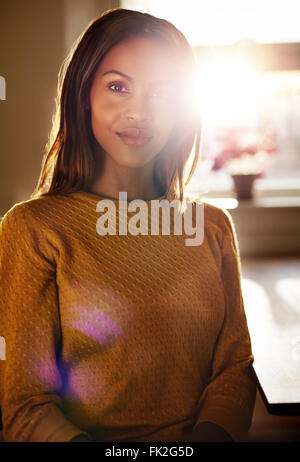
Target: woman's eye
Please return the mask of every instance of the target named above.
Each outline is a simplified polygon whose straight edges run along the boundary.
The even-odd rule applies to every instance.
[[[126,87],[122,84],[118,83],[111,83],[106,86],[114,92],[119,93],[126,93],[127,91]],[[124,89],[125,89],[125,91],[121,90]]]
[[[115,82],[107,84],[107,88],[113,92],[119,94],[125,94],[129,93],[129,89],[123,84],[119,82]],[[167,98],[168,96],[168,92],[166,89],[158,88],[157,89],[153,89],[150,93],[148,93],[149,96],[155,98]]]
[[[159,88],[157,89],[156,89],[151,92],[151,96],[159,98],[164,98],[168,97],[168,91],[165,89]]]
[[[151,94],[152,96],[157,97],[162,97],[163,96],[162,92],[158,91],[153,91]]]

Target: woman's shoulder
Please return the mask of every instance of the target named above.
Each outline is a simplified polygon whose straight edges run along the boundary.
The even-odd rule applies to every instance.
[[[10,252],[13,248],[16,255],[20,258],[25,258],[29,257],[34,259],[39,268],[47,268],[52,272],[54,263],[59,253],[59,247],[66,237],[68,233],[68,216],[66,204],[69,202],[66,197],[55,195],[48,195],[15,203],[1,218],[0,227],[0,242],[4,252]]]
[[[204,236],[208,237],[207,241],[215,245],[216,241],[222,250],[224,256],[225,255],[233,262],[240,258],[239,244],[235,225],[232,217],[229,211],[225,208],[213,204],[202,199],[194,199],[194,204],[196,207],[200,207],[203,212],[204,228]]]
[[[230,214],[227,209],[223,208],[213,204],[205,200],[205,198],[199,198],[191,196],[187,196],[186,198],[188,202],[192,202],[194,206],[199,208],[203,212],[205,225],[207,227],[219,228],[223,230],[230,228],[232,228],[233,224],[233,220]]]
[[[42,221],[44,224],[53,220],[59,220],[59,216],[63,214],[64,205],[66,204],[66,197],[62,195],[46,195],[17,202],[6,211],[0,218],[0,223],[2,227],[7,226],[13,227],[15,225],[19,227],[30,223],[38,221],[40,225]]]
[[[229,211],[225,208],[214,204],[204,198],[193,198],[193,202],[194,206],[199,208],[200,214],[202,211],[202,218],[204,225],[203,227],[204,231],[204,238],[207,236],[209,241],[218,242],[220,247],[224,249],[232,246],[236,248],[238,247],[237,233],[233,219]]]

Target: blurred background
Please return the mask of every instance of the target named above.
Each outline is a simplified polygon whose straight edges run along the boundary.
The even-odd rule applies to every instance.
[[[38,179],[54,111],[58,72],[74,41],[93,18],[112,8],[121,7],[146,12],[170,21],[183,32],[193,47],[198,64],[199,90],[195,100],[203,121],[202,157],[188,188],[190,193],[229,211],[235,223],[242,262],[242,286],[246,311],[255,357],[256,374],[262,392],[258,394],[249,441],[300,441],[300,144],[300,4],[299,0],[123,0],[0,0],[0,217],[16,203],[29,199]]]

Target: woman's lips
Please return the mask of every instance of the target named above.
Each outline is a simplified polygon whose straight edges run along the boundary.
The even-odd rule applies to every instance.
[[[133,146],[142,146],[148,143],[152,137],[148,130],[143,129],[133,128],[129,128],[117,133],[125,144]]]

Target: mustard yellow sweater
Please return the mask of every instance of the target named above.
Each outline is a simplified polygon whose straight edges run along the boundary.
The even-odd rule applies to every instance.
[[[3,216],[0,229],[0,334],[5,340],[5,358],[0,360],[0,383],[3,432],[5,441],[67,441],[82,433],[88,434],[93,441],[183,441],[191,428],[201,422],[208,421],[223,427],[236,442],[245,439],[252,419],[256,388],[249,367],[253,360],[240,283],[241,272],[239,252],[234,225],[228,211],[204,204],[204,242],[198,246],[185,246],[185,235],[100,235],[95,228],[100,215],[95,206],[103,197],[87,191],[69,194],[49,196],[17,203]]]

